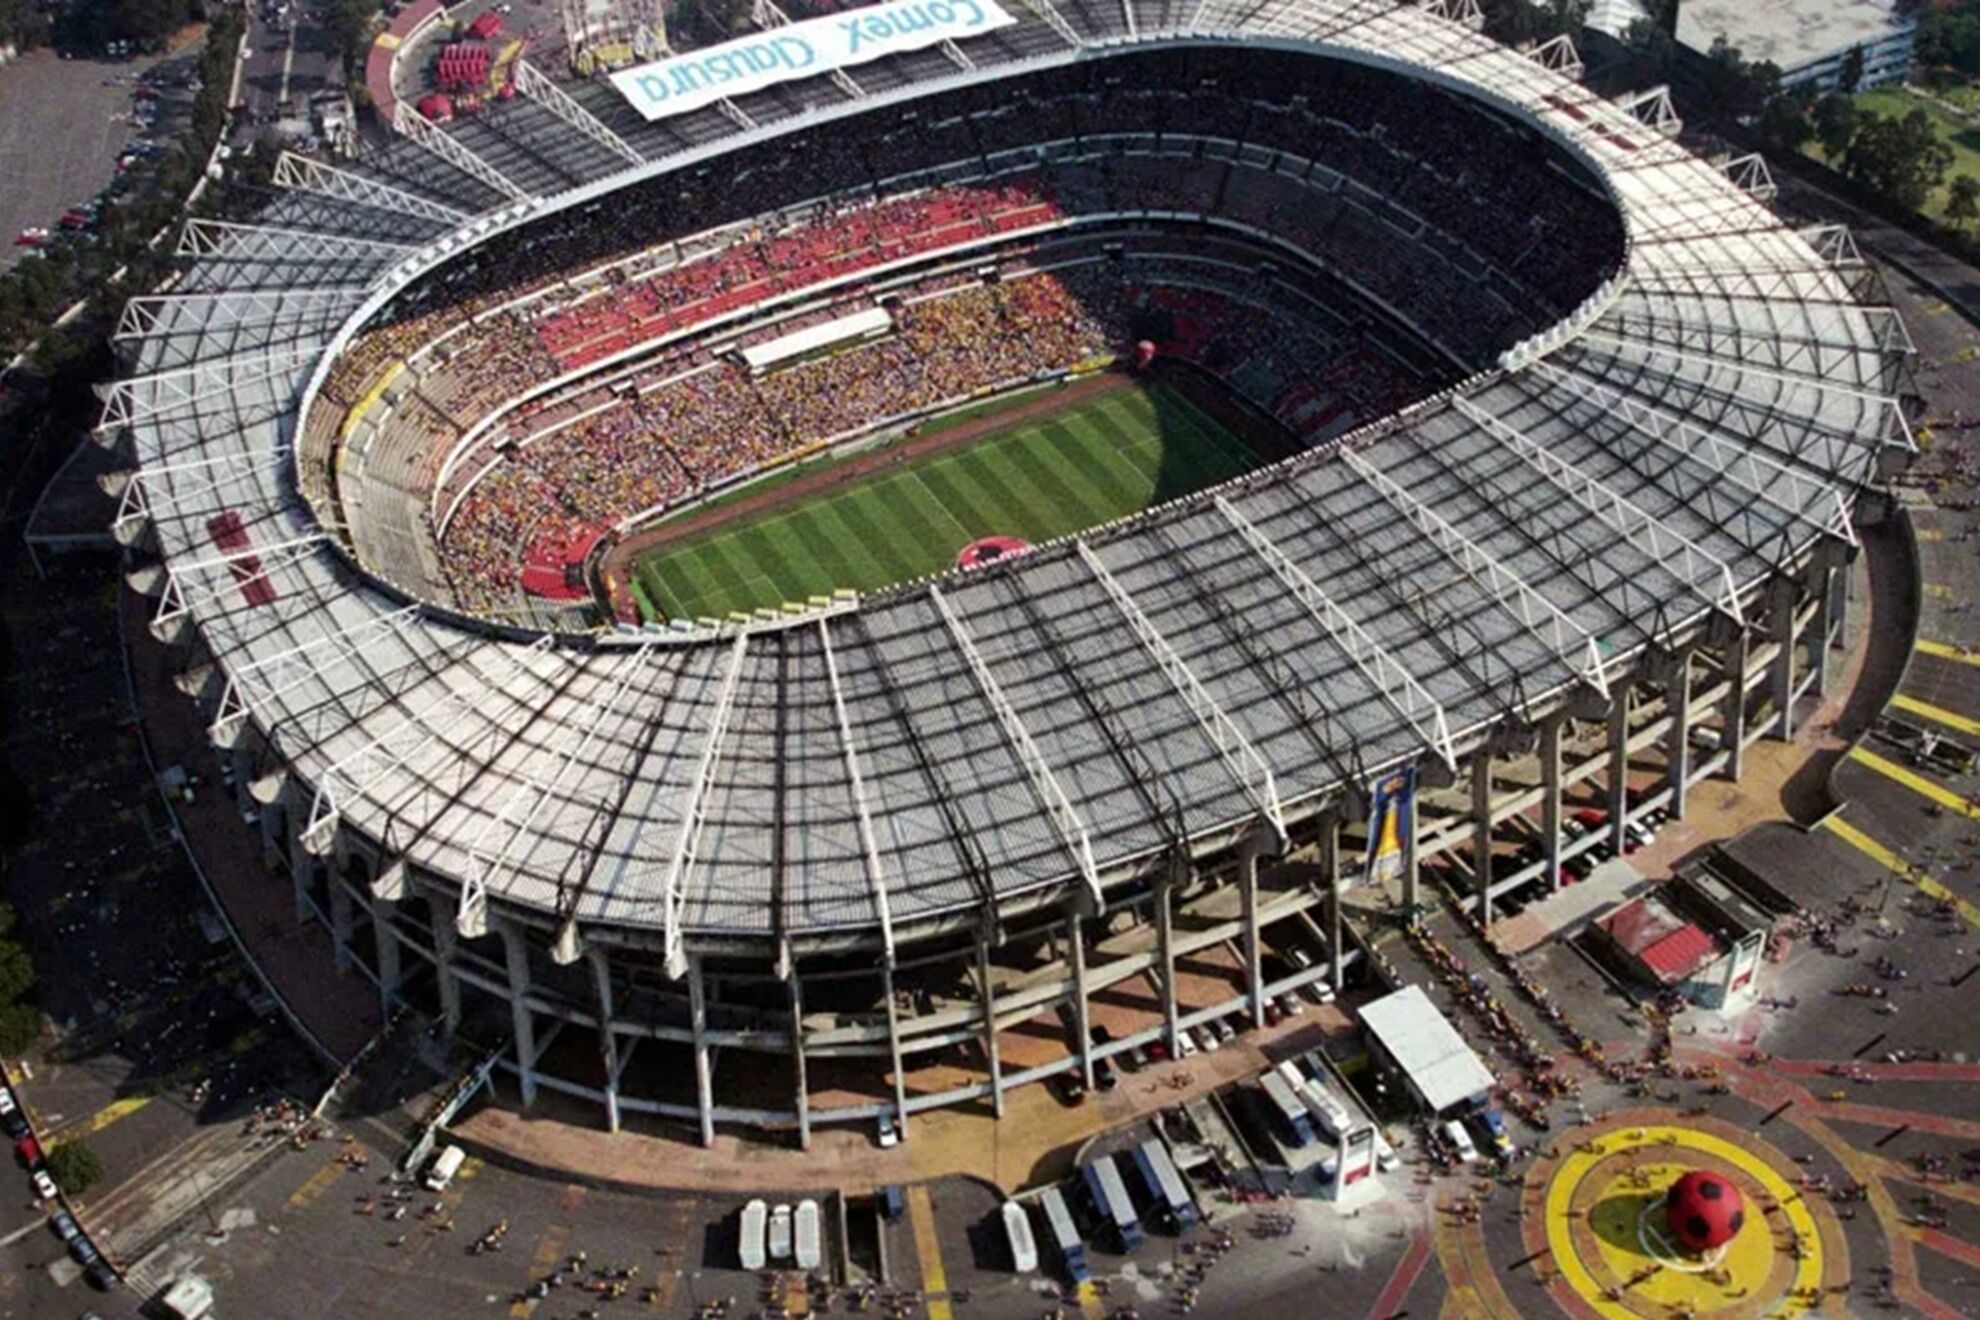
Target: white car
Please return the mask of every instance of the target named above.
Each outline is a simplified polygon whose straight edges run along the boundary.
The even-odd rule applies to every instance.
[[[1207,1022],[1192,1029],[1199,1045],[1205,1052],[1216,1052],[1221,1046],[1221,1041],[1217,1033]]]
[[[1187,1030],[1179,1030],[1176,1036],[1175,1047],[1175,1054],[1178,1059],[1186,1059],[1198,1052],[1198,1045],[1191,1031]]]
[[[1306,1005],[1298,996],[1291,992],[1283,992],[1273,998],[1282,1013],[1289,1017],[1303,1014]]]
[[[1442,1132],[1453,1148],[1458,1159],[1465,1164],[1475,1163],[1478,1158],[1478,1152],[1472,1140],[1461,1121],[1454,1119],[1448,1121],[1443,1125]]]
[[[899,1141],[899,1133],[891,1112],[883,1111],[877,1117],[877,1137],[879,1146],[884,1149],[896,1146]]]
[[[1220,1018],[1214,1020],[1209,1024],[1220,1044],[1235,1041],[1237,1034],[1236,1029],[1228,1019]]]
[[[793,1209],[788,1203],[781,1203],[772,1209],[768,1226],[767,1256],[773,1262],[788,1260],[792,1255],[792,1237]]]
[[[59,1199],[59,1188],[47,1171],[37,1170],[32,1173],[32,1180],[37,1196],[44,1201],[54,1201]]]

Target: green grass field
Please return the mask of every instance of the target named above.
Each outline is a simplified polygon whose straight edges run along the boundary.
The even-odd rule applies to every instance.
[[[1036,543],[1093,526],[1224,480],[1258,466],[1260,459],[1233,434],[1172,391],[1158,386],[1117,391],[1042,419],[1028,420],[955,449],[656,550],[638,561],[634,570],[649,598],[670,618],[714,617],[806,600],[842,588],[867,591],[951,567],[960,548],[984,535],[1011,535]]]
[[[1944,184],[1934,190],[1921,211],[1930,218],[1943,220],[1948,186],[1953,177],[1964,174],[1980,177],[1980,127],[1964,122],[1941,108],[1896,87],[1881,87],[1856,93],[1853,99],[1860,109],[1887,118],[1903,118],[1915,110],[1925,111],[1938,137],[1952,149],[1954,158]],[[1819,144],[1811,140],[1803,149],[1806,154],[1840,169],[1840,160],[1829,160]],[[1951,102],[1975,95],[1970,87],[1960,92],[1941,86],[1937,94]]]

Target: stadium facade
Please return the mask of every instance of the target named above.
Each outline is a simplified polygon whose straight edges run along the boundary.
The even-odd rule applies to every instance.
[[[797,1130],[1004,1096],[1012,1089],[1236,1010],[1263,1022],[1268,996],[1352,972],[1337,895],[1387,865],[1413,906],[1422,862],[1441,854],[1488,878],[1475,902],[1543,878],[1653,808],[1679,815],[1700,779],[1735,776],[1756,739],[1791,736],[1796,700],[1819,693],[1844,620],[1855,523],[1885,516],[1887,479],[1914,453],[1900,389],[1908,340],[1843,229],[1792,230],[1770,211],[1764,166],[1691,155],[1659,94],[1610,103],[1577,84],[1572,50],[1510,51],[1484,38],[1465,8],[1314,0],[1264,5],[1041,2],[1013,26],[648,122],[603,85],[522,76],[515,102],[444,128],[401,116],[408,135],[350,165],[283,160],[279,195],[251,225],[191,221],[175,287],[131,302],[118,337],[132,369],[108,394],[100,438],[131,456],[117,528],[160,639],[184,647],[183,690],[206,706],[276,872],[389,1004],[406,997],[497,1039],[526,1104],[544,1087],[622,1113]],[[1188,88],[1136,83],[1138,62],[1236,50],[1415,79],[1547,144],[1553,170],[1614,211],[1620,241],[1572,304],[1409,409],[1246,478],[984,569],[750,622],[648,629],[477,617],[376,527],[401,496],[350,443],[390,432],[393,398],[327,411],[321,393],[342,355],[419,291],[582,227],[591,208],[666,178],[720,177],[726,159],[793,133],[868,132],[938,98],[1027,78],[1087,78],[1083,97],[1188,98]],[[1464,236],[1269,137],[1265,112],[1236,136],[1165,125],[1195,158],[1290,176],[1381,219],[1384,261],[1523,292]],[[1143,1031],[1097,1044],[1087,1026],[1093,996],[1145,975],[1161,996]],[[1181,1002],[1177,961],[1224,944],[1239,950],[1242,986],[1224,1003]],[[999,1032],[1064,1007],[1076,1027],[1063,1058],[1007,1069]],[[1305,921],[1330,956],[1271,975],[1261,930]],[[1541,855],[1510,870],[1493,858],[1493,826],[1536,818]],[[1603,832],[1569,837],[1562,797],[1579,785],[1609,804]],[[1363,291],[1435,344],[1439,282],[1413,307]],[[1075,130],[1038,158],[1137,132]],[[1665,767],[1657,787],[1629,790],[1633,757]],[[675,262],[696,246],[686,228],[655,239]]]

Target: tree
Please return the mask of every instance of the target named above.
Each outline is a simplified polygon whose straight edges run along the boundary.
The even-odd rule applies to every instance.
[[[1810,120],[1810,103],[1805,96],[1791,92],[1774,95],[1766,104],[1758,120],[1757,129],[1770,145],[1788,151],[1796,151],[1814,134],[1814,128]]]
[[[1954,177],[1949,184],[1945,210],[1946,219],[1957,228],[1964,229],[1980,216],[1980,180],[1971,175],[1961,174]]]
[[[0,1004],[13,1004],[33,985],[36,978],[32,962],[26,949],[14,941],[0,939]]]
[[[1846,94],[1853,94],[1859,89],[1864,72],[1864,56],[1861,46],[1853,46],[1845,55],[1838,77],[1838,84],[1841,91]]]
[[[1844,171],[1851,177],[1909,209],[1921,210],[1954,161],[1952,148],[1940,140],[1928,112],[1918,109],[1901,118],[1870,115],[1857,131],[1843,158]]]
[[[0,1005],[0,1053],[12,1057],[26,1053],[39,1039],[42,1028],[42,1015],[33,1005],[22,1003]]]
[[[1851,98],[1830,92],[1816,103],[1813,116],[1814,135],[1830,164],[1836,164],[1843,158],[1863,121],[1863,113]]]
[[[1780,76],[1778,67],[1769,63],[1749,65],[1722,33],[1713,43],[1701,75],[1701,90],[1709,114],[1724,120],[1746,122],[1758,115],[1772,96],[1778,93]]]
[[[79,1139],[63,1142],[46,1152],[48,1171],[65,1193],[73,1196],[81,1194],[103,1179],[105,1171],[99,1157],[85,1141]]]

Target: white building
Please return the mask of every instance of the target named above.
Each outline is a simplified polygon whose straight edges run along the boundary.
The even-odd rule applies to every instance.
[[[1782,88],[1809,86],[1824,90],[1834,88],[1851,50],[1862,49],[1864,64],[1860,88],[1901,81],[1911,65],[1916,20],[1898,16],[1893,0],[1683,0],[1678,11],[1676,38],[1680,45],[1704,57],[1721,35],[1750,62],[1772,62],[1782,70]]]

